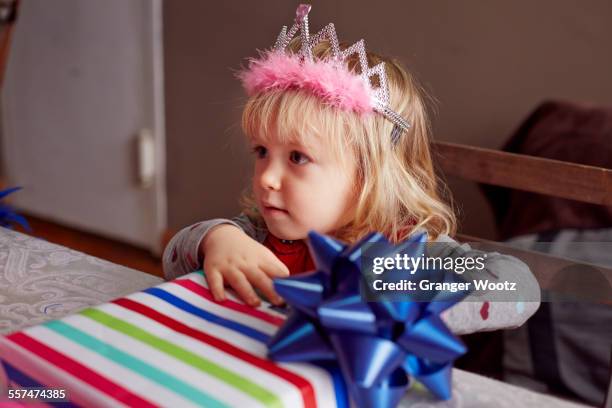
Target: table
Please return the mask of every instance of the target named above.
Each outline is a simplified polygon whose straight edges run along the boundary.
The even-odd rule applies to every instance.
[[[0,229],[0,331],[6,334],[53,319],[57,319],[90,306],[106,302],[160,283],[162,279],[127,268],[60,246],[5,229]],[[453,373],[453,398],[449,401],[436,401],[422,389],[411,390],[399,404],[403,407],[507,407],[578,407],[578,405],[460,370],[455,369]],[[173,291],[178,295],[182,289],[173,283],[165,283],[157,289],[149,289],[149,294],[138,293],[127,296],[134,301],[147,303],[159,313],[168,313],[160,300],[151,298],[151,291]],[[195,273],[181,278],[183,284],[205,292],[206,282],[201,274]],[[67,375],[60,370],[51,370],[45,374],[49,379],[56,375],[59,380]],[[198,332],[216,323],[203,321],[194,326]],[[141,394],[142,389],[133,391],[145,397],[157,398],[154,392]],[[118,401],[106,398],[98,400],[103,407],[105,400],[111,406]],[[265,349],[255,345],[255,351],[265,357]],[[213,327],[205,334],[199,336],[217,336]],[[180,319],[175,309],[169,316],[174,319]],[[181,375],[180,371],[169,370],[167,375]],[[198,304],[198,299],[193,296],[187,299]],[[119,310],[117,304],[109,306],[111,310]],[[228,317],[237,311],[227,309]],[[202,307],[207,302],[202,300],[198,307]],[[71,356],[71,350],[61,350]],[[265,311],[264,303],[258,310]],[[155,366],[154,360],[146,363]],[[248,324],[263,324],[252,321]],[[114,347],[123,347],[119,342]],[[180,393],[172,398],[180,398]],[[106,341],[104,336],[98,340]],[[243,323],[248,321],[242,316]],[[115,376],[107,378],[115,380]]]
[[[163,279],[125,267],[58,245],[8,229],[0,227],[0,334],[5,334],[52,319],[57,319],[81,309],[108,301],[160,283]]]

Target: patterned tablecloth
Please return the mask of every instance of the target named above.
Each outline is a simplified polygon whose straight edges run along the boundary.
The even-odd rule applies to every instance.
[[[160,283],[162,279],[99,259],[52,243],[0,227],[0,334],[4,334],[53,319],[59,318],[89,306],[96,305]]]

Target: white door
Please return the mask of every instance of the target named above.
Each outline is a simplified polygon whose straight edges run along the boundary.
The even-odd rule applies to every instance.
[[[166,227],[165,159],[163,85],[162,16],[161,0],[115,0],[93,1],[71,0],[29,0],[21,2],[3,89],[3,157],[7,179],[11,186],[19,185],[25,188],[14,195],[13,202],[17,208],[65,224],[137,245],[158,253],[161,233]]]

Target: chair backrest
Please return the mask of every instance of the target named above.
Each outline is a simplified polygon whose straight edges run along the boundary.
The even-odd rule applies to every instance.
[[[434,144],[437,167],[447,176],[453,176],[481,183],[526,191],[606,206],[612,206],[612,169],[584,165],[489,149],[452,143],[438,142]],[[477,237],[459,234],[456,238],[460,241],[472,243],[474,248],[505,253],[515,256],[527,263],[543,290],[547,289],[557,273],[570,263],[575,265],[582,263],[535,252],[518,249],[502,243],[494,242]],[[609,282],[610,299],[612,299],[612,269],[595,265],[583,265],[597,269]],[[603,303],[609,304],[612,302],[604,300]]]
[[[600,205],[612,206],[612,169],[584,165],[549,159],[453,143],[437,142],[435,147],[440,157],[439,165],[444,173],[476,182],[505,187]]]

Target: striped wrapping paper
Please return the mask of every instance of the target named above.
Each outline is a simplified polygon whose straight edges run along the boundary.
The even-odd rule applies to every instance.
[[[71,316],[26,329],[0,338],[0,357],[4,371],[0,373],[1,388],[42,387],[66,389],[70,398],[69,406],[162,406],[183,407],[194,406],[217,407],[348,407],[347,397],[338,369],[308,364],[278,364],[266,359],[266,342],[283,322],[284,316],[272,310],[267,303],[254,310],[232,297],[222,303],[214,302],[201,272],[195,272],[184,277],[81,312]]]

